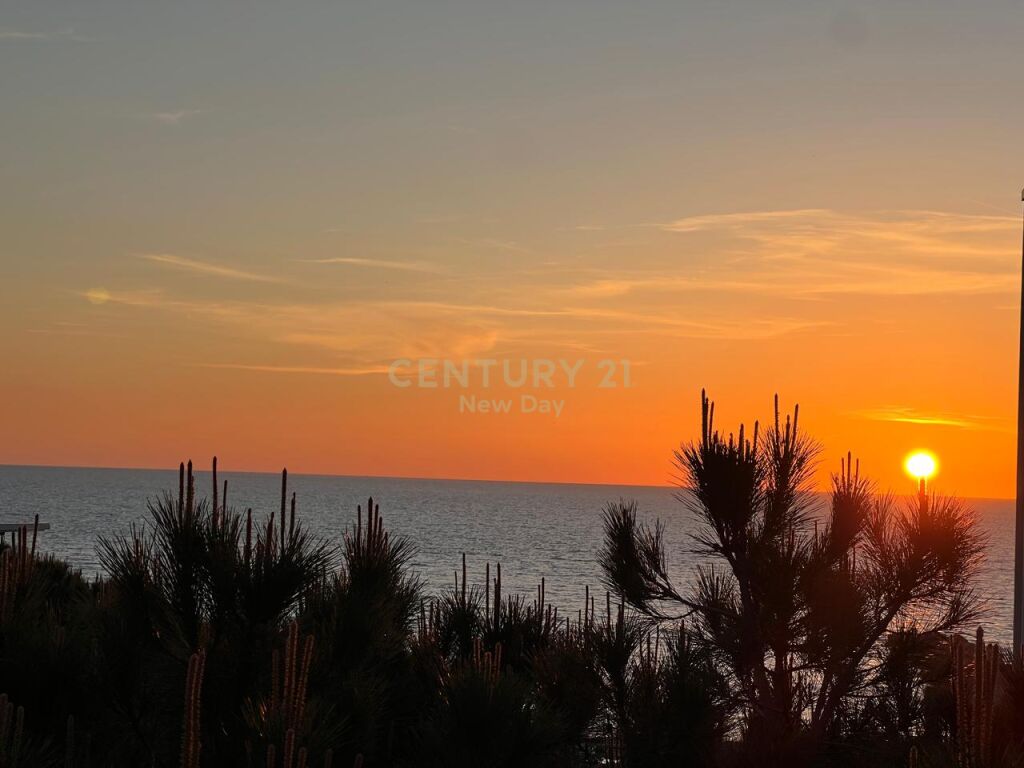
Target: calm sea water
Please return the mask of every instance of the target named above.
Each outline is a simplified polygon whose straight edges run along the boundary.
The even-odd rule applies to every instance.
[[[545,577],[548,602],[573,615],[583,606],[584,586],[601,589],[596,553],[600,545],[602,510],[607,503],[623,499],[635,499],[644,517],[664,520],[670,568],[681,584],[691,575],[699,560],[691,552],[694,523],[670,488],[290,475],[288,488],[297,492],[299,515],[313,532],[336,541],[355,518],[356,506],[372,495],[379,504],[387,529],[409,538],[417,546],[413,567],[435,591],[453,583],[463,552],[467,554],[471,583],[483,584],[485,563],[502,563],[503,590],[533,594],[541,578]],[[95,548],[97,536],[126,531],[131,523],[145,521],[147,500],[177,488],[177,471],[0,466],[0,519],[1,523],[30,521],[36,513],[52,530],[40,534],[40,548],[66,559],[89,575],[99,571]],[[1012,627],[1013,501],[971,500],[990,542],[980,584],[989,601],[986,625],[993,639],[1008,642]],[[229,505],[263,514],[280,508],[280,476],[271,474],[220,473],[228,482]],[[196,481],[199,494],[209,493],[210,474],[199,472]]]

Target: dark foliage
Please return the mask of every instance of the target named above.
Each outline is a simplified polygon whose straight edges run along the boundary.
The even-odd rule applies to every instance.
[[[685,588],[670,579],[661,525],[646,525],[629,501],[608,507],[601,560],[610,589],[599,606],[589,593],[579,614],[568,619],[547,603],[543,581],[531,597],[502,592],[501,566],[485,565],[482,584],[471,585],[465,558],[454,587],[431,597],[410,570],[411,544],[389,534],[372,499],[335,549],[304,530],[283,474],[280,508],[262,519],[228,508],[215,478],[210,500],[197,498],[190,468],[182,467],[178,492],[151,503],[146,524],[98,543],[104,577],[89,583],[65,564],[39,555],[25,530],[0,555],[0,694],[0,766],[287,766],[614,766],[627,767],[834,764],[905,765],[912,752],[919,765],[954,765],[966,755],[993,755],[985,765],[1014,765],[1022,753],[1024,673],[990,646],[948,638],[977,612],[970,578],[980,545],[967,510],[954,500],[921,496],[905,506],[875,494],[854,468],[844,462],[824,516],[813,508],[807,489],[816,450],[790,422],[777,422],[764,439],[723,439],[714,431],[711,405],[706,402],[703,438],[676,455],[686,486],[680,497],[703,525],[697,546],[717,561]],[[986,723],[985,738],[972,742],[975,720]],[[972,647],[986,663],[970,665]]]
[[[621,503],[607,509],[601,562],[608,585],[635,609],[655,622],[673,615],[691,615],[697,634],[728,681],[731,703],[737,707],[745,763],[791,766],[819,761],[838,742],[870,730],[901,742],[914,733],[922,714],[923,659],[932,637],[963,627],[979,614],[971,579],[983,547],[969,511],[957,500],[921,495],[900,508],[890,497],[877,497],[848,457],[834,481],[827,510],[815,510],[809,487],[818,447],[798,431],[797,412],[782,422],[777,407],[773,425],[762,438],[757,423],[749,440],[743,428],[726,438],[714,429],[714,406],[703,397],[701,440],[683,446],[676,455],[683,486],[679,498],[703,527],[696,539],[699,550],[714,562],[699,572],[694,589],[679,590],[668,576],[662,526],[638,523],[635,505]]]

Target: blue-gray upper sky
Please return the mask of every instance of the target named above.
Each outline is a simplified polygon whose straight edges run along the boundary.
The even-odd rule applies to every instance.
[[[0,18],[4,208],[47,204],[80,212],[117,209],[149,216],[239,217],[253,204],[270,207],[295,226],[330,226],[348,218],[386,227],[423,217],[524,216],[532,225],[630,222],[673,217],[683,212],[811,205],[961,205],[970,198],[996,205],[1014,185],[1016,137],[1022,118],[1020,41],[1024,38],[1024,7],[1018,2],[629,2],[484,3],[476,2],[412,2],[252,4],[88,2],[5,3]]]

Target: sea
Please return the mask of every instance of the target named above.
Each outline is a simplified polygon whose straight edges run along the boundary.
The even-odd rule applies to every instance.
[[[519,592],[530,598],[544,578],[547,603],[558,606],[560,615],[576,616],[584,603],[585,589],[604,595],[597,555],[601,542],[604,507],[619,500],[636,501],[641,519],[663,521],[669,570],[678,585],[688,588],[701,562],[693,537],[700,527],[672,487],[596,485],[340,476],[288,475],[288,490],[297,492],[297,515],[311,532],[336,544],[355,521],[357,504],[365,509],[369,496],[378,504],[387,530],[411,540],[415,553],[410,565],[433,593],[453,586],[465,552],[470,585],[484,586],[486,564],[501,564],[503,593]],[[52,528],[39,534],[38,549],[58,555],[90,577],[102,571],[95,551],[98,537],[126,533],[131,525],[147,522],[147,504],[165,491],[177,493],[178,470],[162,470],[0,466],[0,523],[31,522],[35,514]],[[992,640],[1008,643],[1012,634],[1014,510],[1013,500],[970,499],[988,543],[978,589],[986,598],[985,631]],[[251,507],[259,519],[280,508],[281,478],[278,474],[223,472],[218,479],[228,481],[228,505],[240,511]],[[211,473],[197,472],[196,487],[200,496],[211,493]]]

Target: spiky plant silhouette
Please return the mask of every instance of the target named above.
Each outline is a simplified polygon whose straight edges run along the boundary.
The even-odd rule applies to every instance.
[[[0,691],[25,709],[0,706],[0,743],[23,723],[19,764],[62,764],[67,768],[158,766],[550,766],[623,768],[768,764],[894,765],[912,758],[922,765],[1013,765],[1020,754],[1021,670],[987,646],[980,688],[964,641],[938,636],[972,619],[977,605],[969,581],[980,543],[962,504],[922,495],[901,509],[893,498],[876,496],[847,459],[834,480],[828,508],[820,515],[806,491],[816,450],[791,423],[777,422],[764,438],[725,440],[715,432],[708,402],[701,442],[684,447],[677,456],[687,489],[680,494],[703,524],[697,545],[716,562],[687,589],[669,579],[662,527],[641,524],[634,504],[609,507],[602,563],[611,588],[599,602],[587,587],[582,611],[567,617],[547,602],[543,579],[532,597],[502,591],[501,566],[485,565],[483,584],[472,584],[465,556],[454,588],[431,596],[410,568],[412,545],[387,531],[372,499],[336,548],[306,534],[283,472],[280,508],[261,519],[227,507],[227,485],[214,480],[210,500],[197,497],[190,465],[180,467],[178,492],[153,501],[145,524],[99,542],[105,575],[90,584],[65,564],[37,554],[25,528],[0,555]]]
[[[745,759],[752,765],[799,765],[818,758],[829,742],[842,736],[842,725],[885,680],[885,639],[896,633],[918,638],[960,628],[977,617],[979,604],[971,581],[983,546],[969,510],[958,500],[921,495],[900,507],[890,496],[878,497],[848,456],[833,479],[827,510],[816,512],[811,485],[818,447],[798,429],[798,410],[782,421],[776,397],[775,421],[762,437],[757,423],[750,438],[741,425],[737,435],[722,436],[714,427],[714,406],[702,392],[702,432],[699,441],[684,445],[675,455],[682,483],[679,499],[701,524],[696,547],[712,564],[700,569],[694,589],[679,588],[669,576],[662,525],[639,523],[635,505],[621,503],[607,508],[601,562],[608,586],[639,612],[656,621],[683,614],[690,616],[700,640],[712,649],[717,666],[728,675],[731,697],[740,710]]]
[[[340,764],[348,764],[362,753],[367,761],[392,761],[409,743],[396,738],[397,731],[415,719],[426,694],[415,682],[412,667],[413,628],[420,605],[422,582],[407,569],[413,550],[408,540],[392,535],[385,529],[379,506],[369,499],[364,517],[362,506],[357,508],[357,521],[345,535],[340,569],[324,578],[304,602],[299,620],[317,640],[321,649],[314,670],[318,690],[342,718],[339,740],[334,752]]]
[[[314,586],[332,562],[332,547],[310,536],[293,516],[286,518],[287,473],[282,475],[282,507],[279,519],[272,513],[263,524],[253,525],[251,511],[244,515],[196,496],[191,462],[180,467],[178,497],[166,494],[150,504],[147,525],[131,527],[127,535],[99,539],[98,555],[108,577],[103,586],[103,631],[98,641],[102,665],[113,672],[104,676],[103,688],[120,716],[111,721],[110,743],[134,743],[132,759],[152,760],[154,754],[169,752],[178,735],[172,726],[176,690],[180,690],[194,652],[204,650],[205,670],[202,698],[205,722],[219,725],[193,737],[202,741],[204,756],[224,762],[241,759],[242,745],[237,736],[244,726],[240,704],[249,694],[282,624],[299,609],[300,598]],[[214,472],[214,499],[218,489]]]

